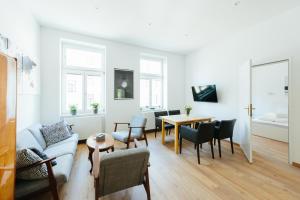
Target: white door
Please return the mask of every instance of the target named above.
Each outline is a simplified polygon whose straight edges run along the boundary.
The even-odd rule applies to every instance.
[[[251,85],[251,60],[249,60],[242,65],[240,66],[239,73],[239,116],[238,123],[239,127],[240,145],[246,157],[251,164],[252,162],[252,148],[251,127],[252,118]]]

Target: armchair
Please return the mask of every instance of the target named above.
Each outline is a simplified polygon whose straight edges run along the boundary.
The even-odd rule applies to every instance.
[[[150,153],[146,148],[140,147],[140,146],[135,138],[135,146],[139,148],[137,148],[119,151],[114,152],[100,156],[99,150],[99,146],[96,146],[93,156],[93,160],[94,164],[93,170],[95,193],[95,200],[98,200],[98,198],[118,191],[126,189],[143,184],[144,187],[147,194],[147,199],[151,200],[150,192],[149,175],[148,170],[149,164],[148,164]]]
[[[213,140],[215,124],[216,123],[213,122],[209,123],[200,123],[198,129],[194,129],[190,127],[186,126],[181,126],[180,129],[180,153],[181,155],[182,147],[182,140],[183,138],[189,141],[194,143],[197,149],[198,164],[200,164],[200,157],[199,146],[203,143],[209,142],[211,147],[212,158],[214,159],[214,154],[212,140]]]
[[[55,157],[52,158],[40,161],[37,162],[28,166],[22,167],[17,169],[16,173],[19,173],[43,164],[46,164],[48,175],[48,179],[49,183],[48,186],[45,187],[41,189],[34,191],[19,191],[17,190],[22,190],[23,188],[21,185],[16,187],[16,199],[28,199],[34,197],[36,194],[41,193],[45,191],[51,191],[52,195],[54,200],[59,200],[59,198],[57,188],[57,183],[54,175],[52,166],[51,161],[57,158]]]
[[[129,143],[134,141],[134,139],[141,140],[145,140],[147,146],[148,146],[147,135],[146,137],[145,128],[147,120],[147,119],[141,116],[134,116],[131,120],[131,122],[129,123],[115,123],[115,128],[113,133],[112,134],[112,135],[114,138],[115,139],[126,144],[128,149],[130,145],[131,144]],[[128,131],[117,131],[117,128],[119,124],[124,124],[128,125]]]

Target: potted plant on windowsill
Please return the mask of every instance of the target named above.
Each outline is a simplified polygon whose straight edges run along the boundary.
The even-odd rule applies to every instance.
[[[99,103],[92,103],[91,106],[94,114],[98,114],[98,111]]]
[[[185,106],[185,110],[188,117],[190,114],[191,109],[192,111],[192,107],[187,105]]]
[[[77,114],[77,106],[75,105],[71,105],[70,108],[70,112],[72,116],[73,114],[73,116]]]

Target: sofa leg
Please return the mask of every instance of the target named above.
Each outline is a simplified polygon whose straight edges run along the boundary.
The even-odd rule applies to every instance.
[[[155,129],[155,137],[156,139],[157,131],[157,126]]]

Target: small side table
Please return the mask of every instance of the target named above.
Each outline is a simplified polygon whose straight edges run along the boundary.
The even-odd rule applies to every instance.
[[[96,137],[95,135],[89,136],[86,142],[86,144],[89,150],[89,154],[88,159],[89,159],[91,163],[91,167],[90,172],[91,173],[93,168],[93,164],[92,155],[95,149],[96,144],[100,145],[99,146],[99,152],[102,152],[107,151],[107,152],[111,149],[112,153],[114,150],[114,140],[112,136],[112,135],[105,133],[105,141],[99,142],[96,141],[95,137]]]

